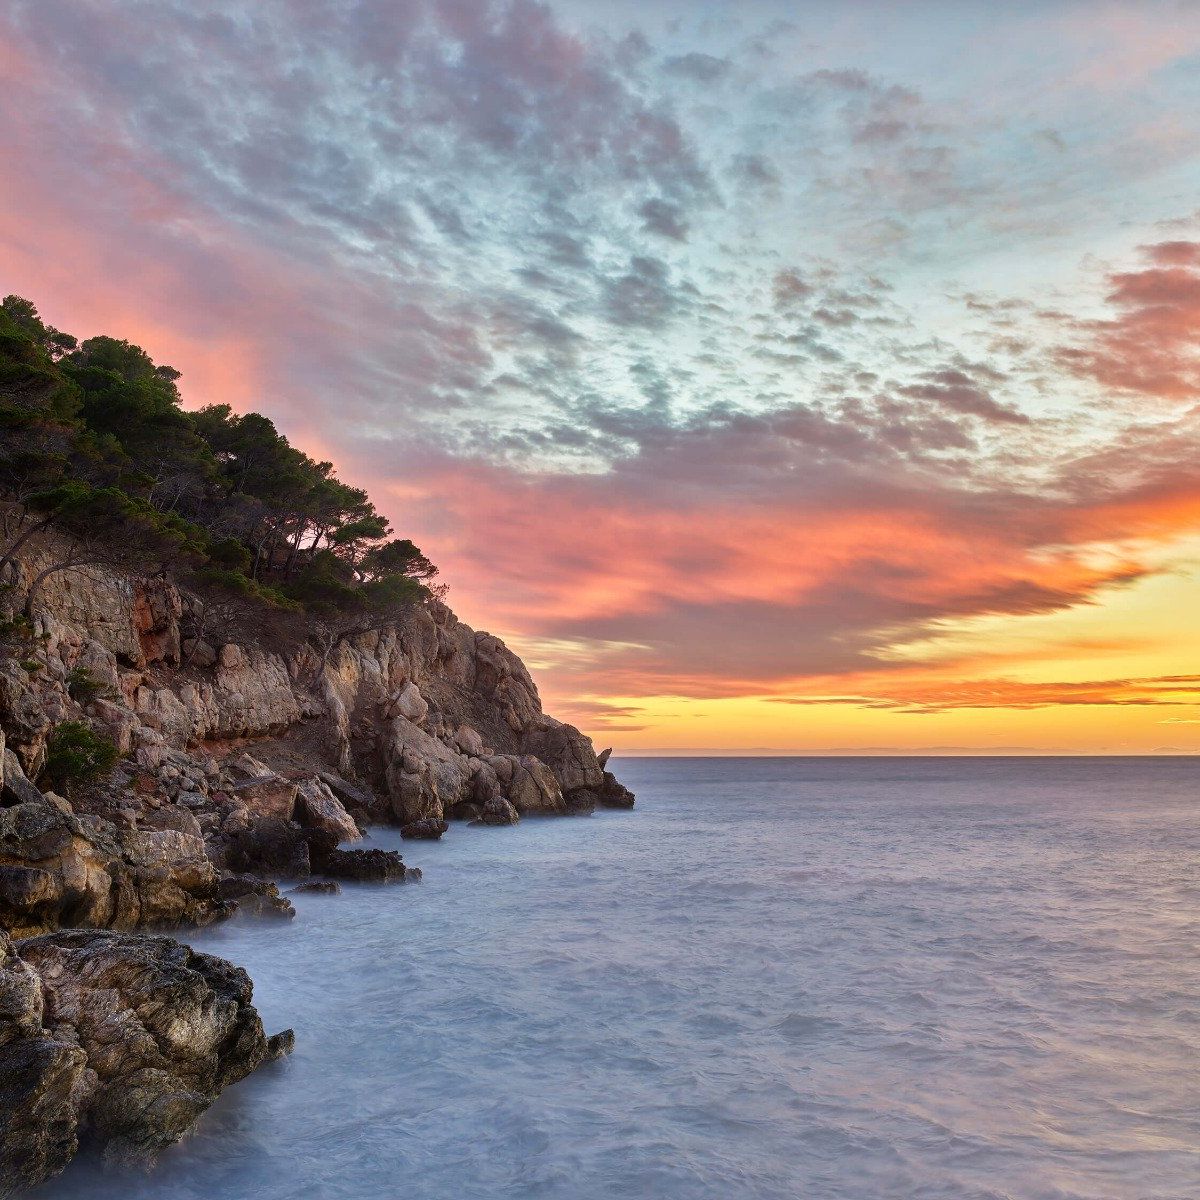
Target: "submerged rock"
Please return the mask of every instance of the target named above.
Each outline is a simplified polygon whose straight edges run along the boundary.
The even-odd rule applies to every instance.
[[[109,1161],[147,1164],[162,1149],[182,1138],[223,1089],[291,1048],[291,1031],[268,1040],[253,1004],[251,980],[242,969],[164,937],[75,930],[13,942],[0,932],[0,1197],[37,1184],[61,1172],[77,1151],[81,1129],[98,1142]]]

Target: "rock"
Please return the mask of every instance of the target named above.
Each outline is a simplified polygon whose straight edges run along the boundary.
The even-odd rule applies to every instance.
[[[459,726],[454,739],[462,753],[469,756],[480,757],[484,752],[484,746],[482,737],[476,730],[465,724]]]
[[[506,783],[501,785],[509,801],[519,814],[559,814],[567,811],[564,798],[554,774],[547,765],[531,755],[525,755],[518,758],[510,756]],[[495,764],[498,758],[493,757],[488,763]]]
[[[202,926],[228,913],[218,893],[216,872],[199,838],[174,830],[122,830],[99,818],[68,815],[43,799],[0,810],[0,926],[21,937],[65,926],[129,929],[146,924]]]
[[[475,825],[494,826],[513,825],[519,823],[519,815],[511,803],[501,798],[496,798],[487,802],[484,806],[481,815],[471,823]]]
[[[483,809],[481,805],[470,802],[460,802],[449,809],[447,814],[452,820],[475,821],[483,815]]]
[[[594,813],[596,806],[596,801],[593,793],[586,789],[582,789],[568,794],[564,797],[567,816],[589,816]]]
[[[525,734],[524,741],[525,750],[546,764],[554,774],[564,794],[582,787],[599,788],[603,781],[603,770],[598,762],[589,739],[574,727],[543,716],[541,722]]]
[[[42,802],[42,794],[27,777],[17,756],[10,749],[5,749],[3,755],[3,795],[5,800],[13,804],[38,803]]]
[[[144,1164],[185,1135],[223,1089],[291,1047],[290,1030],[268,1041],[253,1004],[251,982],[243,970],[167,938],[72,930],[12,943],[0,933],[0,1181],[0,1194],[36,1185],[58,1174],[74,1155],[84,1128],[110,1162]]]
[[[290,894],[340,894],[342,890],[340,884],[333,880],[315,880],[300,885],[292,889]]]
[[[361,835],[356,823],[326,784],[319,779],[314,778],[300,782],[296,800],[296,819],[303,828],[322,831],[332,836],[337,843],[359,839]]]
[[[276,817],[288,822],[295,814],[298,785],[277,775],[272,774],[230,786],[229,791],[255,814],[265,817]]]
[[[237,912],[251,916],[290,919],[295,917],[295,908],[280,893],[276,884],[247,875],[226,875],[221,879],[220,888],[222,898],[236,905]]]
[[[400,716],[418,725],[425,721],[429,710],[428,703],[423,697],[418,687],[410,681],[399,690],[393,699],[392,704],[393,715]]]
[[[419,869],[406,867],[397,852],[373,848],[348,851],[334,850],[321,862],[324,873],[343,879],[361,882],[400,882],[417,881],[422,877]]]
[[[333,772],[321,770],[318,777],[343,804],[368,813],[378,807],[374,796]]]
[[[603,782],[599,794],[599,803],[605,807],[623,809],[632,809],[635,804],[635,796],[631,791],[619,782],[611,772],[605,771],[603,775]]]
[[[425,819],[401,826],[400,833],[402,838],[413,840],[439,840],[448,829],[450,825],[444,820]]]
[[[140,822],[144,828],[161,831],[171,829],[198,838],[202,837],[201,826],[195,815],[187,809],[169,805],[142,815]]]
[[[295,823],[276,816],[261,817],[251,813],[227,833],[226,826],[222,825],[222,833],[225,838],[224,858],[229,868],[236,872],[256,872],[273,879],[303,878],[311,873],[309,842],[303,830]],[[237,810],[227,820],[225,825],[232,825]]]
[[[606,768],[607,763],[612,753],[612,747],[602,750],[597,756],[597,763],[602,770]]]

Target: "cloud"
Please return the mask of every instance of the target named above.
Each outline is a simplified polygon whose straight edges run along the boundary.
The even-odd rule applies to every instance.
[[[1170,401],[1193,399],[1200,395],[1200,350],[1197,346],[1197,331],[1200,327],[1200,243],[1169,241],[1143,247],[1143,255],[1152,264],[1141,269],[1110,273],[1108,302],[1118,313],[1110,319],[1078,323],[1079,340],[1059,350],[1060,359],[1068,368],[1115,389]]]
[[[1049,85],[1037,112],[988,112],[971,79],[932,97],[879,70],[814,68],[815,53],[756,52],[753,37],[721,59],[685,44],[687,33],[590,35],[572,27],[554,6],[523,0],[384,0],[190,4],[137,0],[119,7],[16,0],[0,19],[0,136],[11,166],[0,178],[4,288],[28,293],[60,328],[129,336],[181,370],[188,404],[221,400],[269,412],[298,444],[337,463],[440,563],[464,615],[524,638],[558,689],[615,695],[834,694],[892,707],[974,704],[1103,703],[1102,695],[1152,695],[1145,679],[1035,688],[973,675],[959,688],[909,672],[894,655],[954,622],[989,615],[1014,618],[1096,604],[1151,572],[1200,515],[1197,334],[1200,324],[1200,247],[1189,224],[1151,234],[1139,260],[1110,270],[1099,298],[1071,278],[1060,294],[990,298],[997,277],[1037,259],[1042,237],[1097,210],[1094,171],[1123,178],[1086,138],[1125,109],[1074,123]],[[636,704],[596,705],[581,717],[617,729],[643,720]],[[967,306],[952,310],[950,274],[969,271]]]

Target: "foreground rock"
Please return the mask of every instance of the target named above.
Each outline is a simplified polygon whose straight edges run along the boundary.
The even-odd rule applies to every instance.
[[[25,936],[65,926],[108,927],[128,930],[141,925],[204,925],[233,911],[220,895],[218,876],[200,838],[171,829],[128,830],[96,818],[78,818],[34,791],[35,798],[0,810],[0,926],[15,936]]]
[[[181,1139],[223,1090],[291,1047],[291,1031],[268,1039],[251,1000],[251,982],[245,972],[220,959],[195,952],[172,939],[98,931],[68,931],[14,943],[0,932],[0,1197],[39,1183],[59,1173],[76,1153],[83,1132],[100,1147],[109,1162],[147,1163],[165,1147]]]

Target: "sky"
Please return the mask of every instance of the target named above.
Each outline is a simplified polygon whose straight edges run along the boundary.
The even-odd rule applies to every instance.
[[[438,564],[460,617],[501,636],[531,664],[547,708],[622,752],[1200,753],[1200,5],[1192,3],[828,3],[533,0],[0,0],[0,292],[25,295],[60,329],[125,337],[180,371],[185,402],[261,410],[313,457],[329,459]]]

